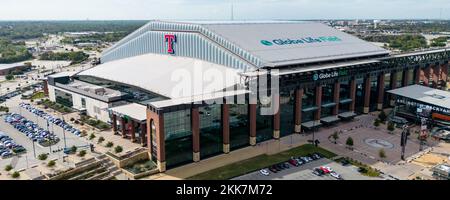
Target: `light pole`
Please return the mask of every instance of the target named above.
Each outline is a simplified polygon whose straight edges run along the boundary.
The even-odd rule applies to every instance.
[[[64,148],[67,148],[66,139],[65,129],[62,127],[63,133],[64,144]],[[62,117],[63,121],[63,124],[65,124],[65,120],[63,115]]]

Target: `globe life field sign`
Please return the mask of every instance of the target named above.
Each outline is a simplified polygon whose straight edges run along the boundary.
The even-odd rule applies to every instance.
[[[308,37],[296,39],[279,39],[267,40],[263,40],[259,41],[264,45],[267,46],[280,45],[278,46],[291,45],[308,44],[315,43],[334,42],[338,42],[342,41],[341,39],[335,36],[323,36],[321,37]]]
[[[342,70],[330,72],[322,73],[317,73],[313,75],[313,79],[314,81],[326,79],[333,78],[337,77],[344,76],[348,75],[348,71],[343,69]]]

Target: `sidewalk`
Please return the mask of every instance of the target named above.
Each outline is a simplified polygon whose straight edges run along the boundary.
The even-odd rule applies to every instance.
[[[279,140],[270,140],[259,144],[234,151],[230,152],[229,154],[225,154],[203,160],[197,163],[190,164],[173,169],[167,171],[167,172],[151,176],[146,178],[150,180],[176,180],[183,179],[217,168],[240,161],[252,158],[260,155],[267,154],[275,154],[284,151],[306,144],[307,139],[310,138],[298,134],[294,134],[294,135],[283,138]]]

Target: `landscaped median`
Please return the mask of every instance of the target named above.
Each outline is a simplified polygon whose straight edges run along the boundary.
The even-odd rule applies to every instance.
[[[226,180],[249,173],[278,163],[287,161],[292,157],[305,156],[308,154],[317,153],[321,154],[327,158],[332,158],[336,156],[336,154],[321,148],[315,146],[311,144],[307,144],[296,148],[276,154],[272,155],[266,155],[266,154],[242,161],[231,164],[218,168],[197,175],[187,178],[193,180]]]

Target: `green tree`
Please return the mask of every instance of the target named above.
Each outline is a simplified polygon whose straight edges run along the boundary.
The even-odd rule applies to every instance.
[[[114,146],[114,143],[112,142],[108,142],[106,145],[106,147],[110,148]]]
[[[98,145],[99,144],[105,141],[105,138],[103,137],[99,137],[98,141]]]
[[[95,135],[94,133],[91,133],[89,137],[89,140],[92,140],[97,137]]]
[[[346,141],[346,144],[348,148],[353,149],[354,142],[352,138],[353,137],[348,137]]]
[[[39,155],[38,154],[38,159],[44,161],[42,160],[46,160],[48,157],[48,155],[44,153]]]
[[[380,149],[379,152],[379,157],[383,159],[386,158],[386,154],[384,150],[385,149]]]
[[[331,136],[334,141],[335,144],[337,144],[337,140],[339,139],[339,135],[338,131],[335,131]]]
[[[15,171],[12,175],[12,178],[16,178],[15,179],[20,177],[20,173],[16,171],[16,173]]]
[[[78,156],[80,157],[84,157],[86,155],[86,151],[84,150],[82,150],[80,151]]]
[[[376,127],[379,127],[380,125],[380,121],[381,120],[377,119],[375,120],[373,125]]]
[[[70,150],[72,153],[76,153],[77,151],[77,147],[76,146],[72,146]]]
[[[116,154],[117,153],[121,153],[123,150],[124,149],[120,146],[116,146],[114,150]]]
[[[48,162],[47,166],[50,167],[54,167],[56,164],[57,163],[53,160],[52,160]]]
[[[5,171],[10,171],[14,168],[10,165],[6,165],[5,167]]]
[[[387,129],[392,132],[393,131],[395,130],[395,124],[393,122],[389,122],[388,125]]]
[[[384,111],[383,109],[378,116],[378,117],[380,120],[380,122],[385,122],[387,118],[387,116],[385,112]]]
[[[14,75],[10,74],[6,75],[5,79],[6,77],[6,81],[7,79],[9,81],[14,79]]]

